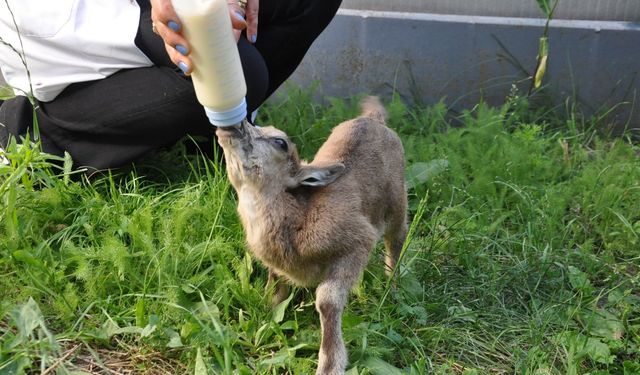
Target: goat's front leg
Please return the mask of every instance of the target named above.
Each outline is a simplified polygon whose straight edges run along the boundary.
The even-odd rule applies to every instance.
[[[272,307],[276,306],[287,298],[289,294],[289,289],[287,284],[270,268],[266,287],[267,291],[274,287],[271,302]]]
[[[319,357],[319,363],[316,375],[337,375],[344,374],[347,363],[347,352],[342,337],[341,320],[342,314],[351,285],[343,280],[334,280],[330,279],[323,282],[317,287],[316,294],[316,308],[320,315],[322,335]]]

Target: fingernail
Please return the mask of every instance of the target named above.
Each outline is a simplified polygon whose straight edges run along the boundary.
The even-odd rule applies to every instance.
[[[187,74],[186,73],[189,69],[187,65],[183,62],[181,60],[178,64],[178,66],[183,72],[183,73]]]
[[[245,18],[244,18],[243,14],[238,11],[236,11],[235,14],[236,18],[241,21],[245,22]]]
[[[258,36],[254,34],[252,35],[251,36],[251,41],[252,43],[256,43],[257,37]]]
[[[167,25],[169,25],[167,26],[173,30],[173,31],[178,32],[180,29],[180,25],[177,23],[173,21],[169,21]]]
[[[188,54],[187,48],[179,44],[175,46],[175,49],[181,54],[185,56]]]

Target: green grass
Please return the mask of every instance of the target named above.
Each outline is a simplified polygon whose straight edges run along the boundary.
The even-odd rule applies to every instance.
[[[529,108],[526,101],[513,96],[502,108],[490,108],[482,104],[457,116],[458,127],[449,126],[447,109],[441,104],[425,108],[408,108],[397,98],[387,104],[391,125],[400,135],[405,146],[413,231],[398,276],[398,289],[390,294],[382,263],[382,247],[377,247],[361,281],[353,291],[342,322],[352,374],[640,374],[640,147],[624,138],[610,139],[597,136],[599,123]],[[313,305],[313,290],[295,289],[290,299],[273,311],[269,308],[265,269],[247,255],[233,197],[221,164],[186,154],[181,146],[149,157],[135,169],[97,177],[90,183],[48,163],[37,148],[10,146],[7,152],[13,164],[0,168],[0,373],[106,373],[106,369],[132,373],[313,374],[319,342],[319,321]],[[310,158],[334,125],[357,114],[357,100],[315,103],[312,92],[290,88],[290,97],[261,111],[261,123],[275,125],[289,132],[305,157]]]

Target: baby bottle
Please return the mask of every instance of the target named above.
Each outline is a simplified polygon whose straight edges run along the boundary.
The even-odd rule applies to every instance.
[[[173,7],[181,21],[185,38],[189,41],[191,48],[190,56],[194,65],[191,75],[198,101],[202,104],[209,119],[212,124],[219,127],[233,126],[242,122],[246,117],[247,113],[245,96],[247,92],[246,84],[235,39],[233,33],[226,0],[172,0]]]

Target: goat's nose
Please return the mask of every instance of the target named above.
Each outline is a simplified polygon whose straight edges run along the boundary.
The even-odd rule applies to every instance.
[[[243,123],[239,123],[231,126],[219,127],[215,130],[218,137],[244,138],[246,137],[246,132]]]
[[[246,137],[247,135],[247,122],[248,121],[244,120],[243,121],[232,126],[228,127],[228,130],[235,131],[235,132],[242,137]]]

